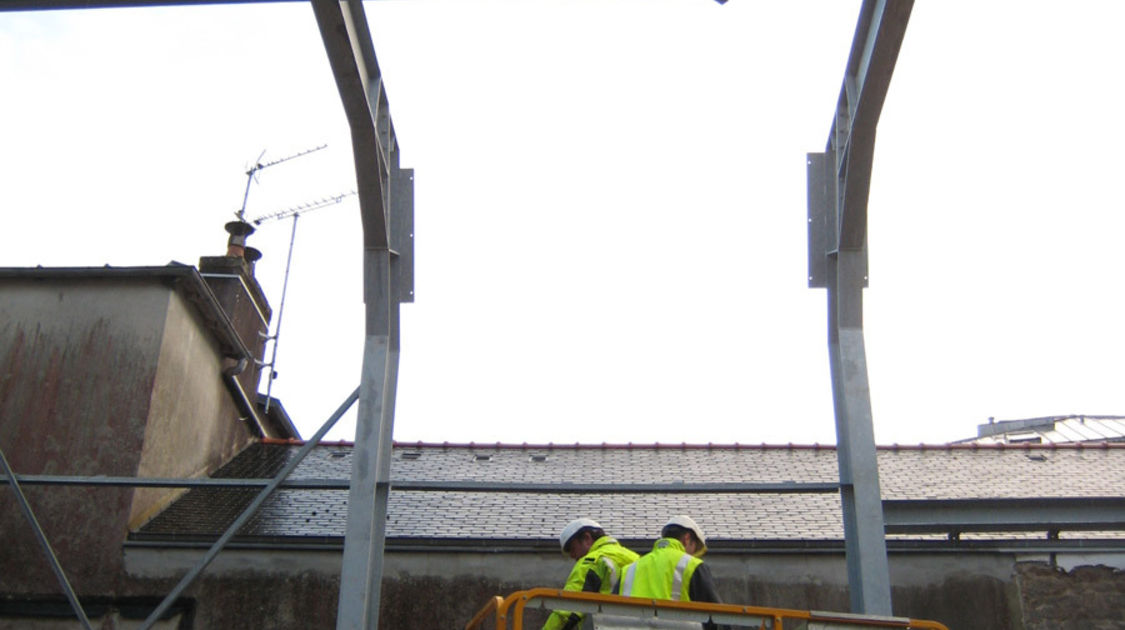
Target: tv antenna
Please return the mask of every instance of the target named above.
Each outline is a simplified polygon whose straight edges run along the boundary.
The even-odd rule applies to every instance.
[[[315,152],[326,148],[326,144],[309,149],[275,160],[263,164],[261,160],[266,151],[264,149],[255,161],[255,164],[246,171],[247,181],[241,208],[235,213],[239,221],[244,221],[244,217],[248,198],[252,182],[257,178],[257,173],[265,169]]]
[[[253,224],[260,226],[262,223],[292,217],[292,226],[284,275],[281,299],[279,306],[275,328],[273,334],[266,336],[265,341],[272,341],[272,349],[270,361],[261,366],[269,368],[269,376],[267,380],[267,394],[264,411],[268,414],[272,398],[272,385],[277,376],[275,367],[277,350],[285,304],[298,218],[303,213],[338,204],[348,197],[356,195],[356,191],[350,191],[317,200],[300,204],[296,206],[264,215],[252,220]],[[308,151],[285,159],[291,159],[312,151]]]
[[[357,194],[355,190],[344,193],[327,197],[314,201],[303,203],[293,207],[264,215],[252,220],[253,225],[260,225],[264,222],[272,220],[278,220],[292,216],[296,219],[300,214],[305,213],[321,208],[337,204],[341,202],[346,198]]]

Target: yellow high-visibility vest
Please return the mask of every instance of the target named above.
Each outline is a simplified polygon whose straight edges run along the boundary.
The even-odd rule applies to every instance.
[[[618,541],[608,536],[603,536],[594,542],[587,554],[576,561],[563,590],[574,591],[582,591],[588,572],[593,571],[598,575],[601,581],[600,592],[606,594],[617,592],[622,569],[638,559],[638,554],[620,545]],[[564,626],[571,613],[567,611],[554,611],[544,626],[543,630],[555,630]]]
[[[672,538],[660,538],[654,545],[653,550],[626,568],[621,580],[620,594],[626,596],[685,601],[690,601],[689,588],[691,577],[703,561],[688,554],[680,541]]]

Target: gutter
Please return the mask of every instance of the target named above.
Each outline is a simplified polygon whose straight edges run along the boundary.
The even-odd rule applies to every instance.
[[[1118,554],[1125,553],[1125,540],[1103,539],[1075,540],[1025,540],[1003,539],[967,541],[931,540],[893,540],[887,540],[888,554],[1017,554],[1040,553],[1079,554],[1102,553]],[[558,554],[557,542],[553,540],[404,538],[387,537],[385,549],[387,553],[411,553]],[[842,555],[845,551],[843,539],[777,540],[715,541],[718,545],[708,548],[707,557],[760,555]],[[301,537],[267,536],[232,540],[224,548],[230,550],[287,552],[309,551],[343,552],[343,536]],[[141,550],[206,549],[213,543],[214,537],[198,536],[146,535],[133,532],[123,544],[123,548]],[[651,539],[620,538],[622,545],[635,550],[650,549]]]

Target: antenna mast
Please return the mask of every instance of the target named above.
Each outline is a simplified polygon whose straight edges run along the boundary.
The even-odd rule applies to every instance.
[[[267,394],[264,411],[268,414],[272,399],[272,386],[277,374],[275,368],[277,351],[287,292],[287,288],[298,220],[301,213],[310,211],[340,203],[347,197],[355,195],[356,191],[344,193],[297,205],[288,209],[279,211],[258,217],[252,221],[255,225],[260,225],[265,221],[278,220],[291,216],[293,220],[285,270],[283,280],[281,300],[279,305],[274,333],[266,337],[266,341],[273,341],[270,361],[262,366],[269,366],[269,376],[267,380]]]

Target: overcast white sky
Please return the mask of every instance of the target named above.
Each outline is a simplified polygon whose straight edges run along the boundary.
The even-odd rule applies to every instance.
[[[416,304],[403,306],[403,346],[395,437],[401,440],[543,442],[834,442],[823,291],[806,289],[805,154],[825,146],[860,2],[856,1],[646,0],[385,1],[366,4],[406,165],[416,169]],[[1125,52],[1125,4],[1112,1],[921,1],[916,4],[879,127],[869,212],[870,277],[865,313],[876,435],[880,443],[942,442],[971,436],[984,421],[1070,413],[1125,414],[1122,261],[1125,86],[1120,79]],[[0,14],[0,265],[157,265],[223,253],[226,223],[241,203],[246,168],[265,150],[264,162],[328,142],[329,150],[265,170],[250,193],[249,218],[354,188],[347,128],[311,11],[302,4]],[[273,390],[308,436],[357,384],[363,338],[358,207],[352,201],[301,216]],[[277,308],[291,222],[264,224],[250,242],[265,252],[258,274]],[[330,438],[351,439],[355,424],[344,423]]]

